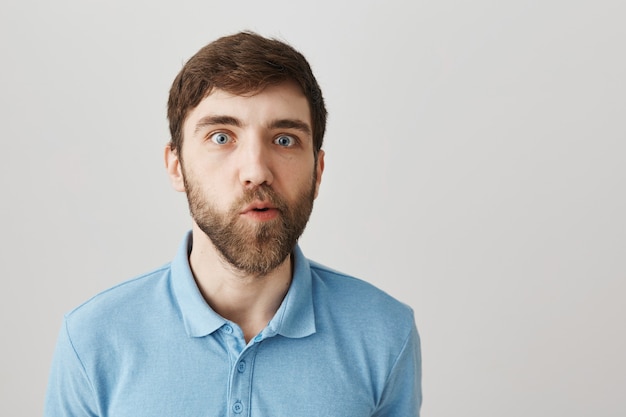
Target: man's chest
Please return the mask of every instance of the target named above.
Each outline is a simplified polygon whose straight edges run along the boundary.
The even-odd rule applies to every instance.
[[[272,346],[276,341],[265,341],[240,353],[214,345],[207,348],[176,350],[151,354],[144,352],[141,358],[126,360],[126,370],[116,372],[117,379],[106,381],[106,399],[102,397],[103,415],[111,417],[175,417],[198,416],[213,417],[238,416],[257,417],[366,417],[372,414],[378,393],[375,384],[363,369],[363,364],[332,346],[320,347],[316,350],[299,350],[297,345]]]

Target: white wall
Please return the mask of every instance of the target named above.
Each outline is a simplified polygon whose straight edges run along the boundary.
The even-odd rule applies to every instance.
[[[219,36],[246,29],[287,40],[308,57],[323,89],[330,113],[326,142],[327,168],[315,211],[301,244],[309,257],[372,282],[413,307],[423,341],[425,416],[625,416],[623,394],[626,387],[626,220],[626,48],[625,3],[620,0],[464,1],[446,0],[359,2],[198,1],[3,0],[0,6],[0,114],[2,125],[0,257],[3,265],[0,299],[1,346],[0,416],[40,416],[48,370],[62,314],[100,290],[169,261],[189,223],[185,198],[170,189],[162,164],[162,149],[168,138],[165,107],[169,85],[184,62],[200,47]]]

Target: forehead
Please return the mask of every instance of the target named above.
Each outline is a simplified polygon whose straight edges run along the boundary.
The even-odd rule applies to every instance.
[[[294,82],[288,81],[266,87],[258,93],[242,95],[233,94],[221,89],[215,89],[194,108],[189,113],[185,121],[183,128],[185,136],[192,135],[199,121],[209,116],[228,116],[239,120],[243,126],[265,125],[276,120],[298,120],[305,123],[311,128],[311,113],[309,104],[299,85]]]

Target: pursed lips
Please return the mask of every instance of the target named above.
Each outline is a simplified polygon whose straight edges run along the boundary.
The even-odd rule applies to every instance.
[[[279,215],[279,210],[273,205],[269,202],[256,201],[248,205],[241,211],[241,215],[248,218],[258,221],[267,221],[271,220],[275,218]]]
[[[275,207],[269,203],[263,202],[256,202],[246,206],[242,211],[241,213],[244,214],[255,211],[260,212],[276,209],[276,207]]]

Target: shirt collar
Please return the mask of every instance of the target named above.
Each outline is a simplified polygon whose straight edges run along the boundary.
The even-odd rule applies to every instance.
[[[226,320],[211,309],[201,294],[193,276],[189,263],[189,256],[192,246],[192,234],[190,230],[186,235],[179,247],[177,254],[171,264],[171,277],[174,293],[182,313],[185,327],[187,334],[192,337],[203,337],[215,331],[225,324]]]
[[[279,334],[285,337],[294,338],[299,338],[308,336],[316,332],[313,302],[312,278],[309,261],[304,256],[299,246],[297,244],[292,253],[292,259],[294,263],[292,281],[289,289],[281,305],[268,326],[268,331],[271,333]]]
[[[269,337],[279,334],[285,337],[294,338],[306,337],[316,332],[312,292],[312,277],[309,263],[297,244],[292,254],[294,263],[292,280],[289,290],[275,315],[263,332],[265,337]],[[189,256],[192,246],[192,234],[190,230],[185,236],[171,265],[172,283],[175,296],[181,310],[186,331],[190,337],[202,337],[212,333],[228,322],[213,310],[206,302],[197,286],[189,264]]]

